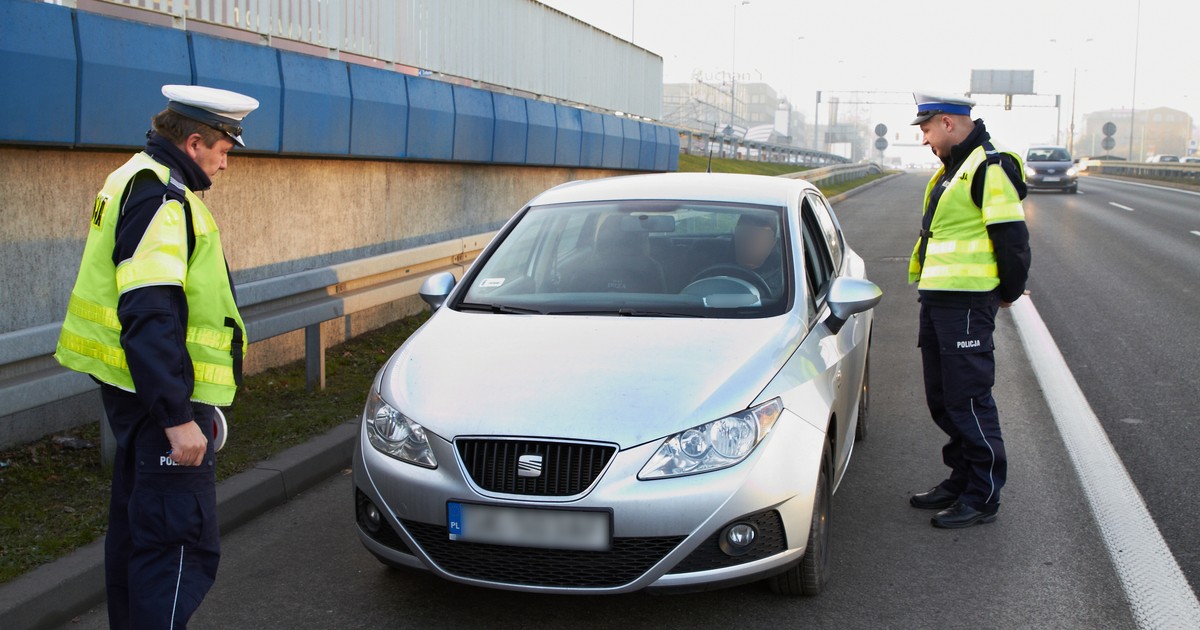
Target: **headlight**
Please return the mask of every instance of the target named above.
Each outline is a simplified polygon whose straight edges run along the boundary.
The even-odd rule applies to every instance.
[[[1026,166],[1024,170],[1027,177],[1032,177],[1036,176],[1037,172],[1036,170],[1029,166]]]
[[[1079,170],[1075,167],[1073,166],[1067,169],[1066,173],[1067,175],[1072,177],[1077,176]]]
[[[436,468],[437,463],[429,444],[424,427],[417,423],[386,403],[376,390],[372,389],[363,412],[363,418],[370,443],[380,452],[403,461],[428,468]]]
[[[765,437],[771,429],[783,410],[782,402],[777,398],[756,407],[681,432],[670,437],[664,442],[639,473],[638,478],[644,480],[664,478],[706,472],[732,466],[744,460]]]

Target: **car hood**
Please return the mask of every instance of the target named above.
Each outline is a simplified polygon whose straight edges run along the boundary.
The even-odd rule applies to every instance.
[[[614,442],[625,448],[657,439],[748,407],[798,346],[805,328],[791,315],[762,319],[721,319],[514,315],[464,313],[442,308],[395,353],[381,375],[380,387],[384,400],[447,441],[464,435],[533,436]]]

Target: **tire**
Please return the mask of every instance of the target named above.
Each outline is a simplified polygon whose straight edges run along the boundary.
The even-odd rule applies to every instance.
[[[868,352],[864,367],[863,379],[861,391],[855,433],[855,441],[858,442],[866,439],[869,428],[869,377],[870,355],[868,345]]]
[[[1075,194],[1078,192],[1078,188],[1077,184],[1071,187],[1069,191],[1070,194]]]
[[[800,563],[779,574],[768,579],[769,587],[774,593],[793,596],[801,595],[808,596],[819,595],[827,584],[830,572],[829,558],[831,523],[830,464],[832,460],[830,445],[826,443],[824,449],[814,497],[812,518],[805,553]]]

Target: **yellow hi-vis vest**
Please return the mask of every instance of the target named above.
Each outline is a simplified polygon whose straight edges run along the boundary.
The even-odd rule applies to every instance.
[[[986,228],[991,224],[1025,220],[1019,195],[1003,168],[995,159],[1000,153],[988,143],[989,150],[978,146],[967,157],[951,179],[938,201],[930,226],[923,266],[920,259],[920,238],[914,247],[910,260],[908,279],[910,284],[919,280],[918,289],[975,292],[988,292],[999,286],[999,277],[992,242]],[[971,197],[972,182],[980,164],[989,161],[984,173],[985,178],[981,208],[977,207]],[[927,211],[931,194],[944,172],[943,166],[928,183],[922,207]],[[1024,179],[1023,163],[1015,153],[1005,152],[1014,159],[1018,170]]]
[[[170,169],[143,152],[109,175],[93,206],[89,231],[77,279],[71,295],[55,355],[61,365],[127,391],[136,391],[120,340],[122,329],[117,313],[118,297],[127,291],[154,285],[180,285],[186,296],[188,311],[185,345],[195,373],[191,400],[220,407],[231,404],[241,379],[241,369],[245,351],[244,324],[236,306],[216,223],[202,200],[179,183],[170,181]],[[116,227],[128,183],[141,171],[152,171],[164,184],[183,189],[188,208],[175,199],[165,197],[132,256],[118,265],[113,264]],[[195,243],[189,258],[187,222],[189,214]]]

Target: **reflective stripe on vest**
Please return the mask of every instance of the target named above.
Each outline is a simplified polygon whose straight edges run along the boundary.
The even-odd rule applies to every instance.
[[[910,259],[909,283],[918,282],[919,290],[943,290],[977,292],[988,292],[999,285],[999,275],[987,226],[991,224],[1025,220],[1018,193],[1001,165],[992,162],[986,166],[982,208],[976,206],[971,197],[972,182],[980,166],[998,154],[981,146],[973,150],[950,180],[938,201],[930,226],[931,235],[926,243],[924,266],[920,258],[920,239],[914,246]],[[927,185],[923,207],[928,208],[930,197],[944,172],[940,168]],[[1023,177],[1023,166],[1018,155],[1007,153],[1012,157]]]
[[[187,207],[175,200],[165,198],[133,255],[119,266],[113,266],[116,224],[123,196],[130,180],[142,171],[151,171],[166,185],[170,179],[170,169],[141,152],[109,176],[92,209],[91,226],[79,272],[71,297],[55,357],[64,367],[90,374],[101,381],[131,391],[136,391],[120,340],[122,328],[117,315],[117,303],[122,292],[153,285],[182,286],[189,307],[185,343],[193,369],[194,383],[192,401],[222,406],[230,404],[240,383],[242,362],[245,352],[244,325],[235,303],[216,224],[203,201],[184,188]],[[189,256],[187,249],[187,221],[189,210],[195,245]]]

